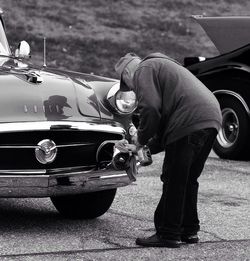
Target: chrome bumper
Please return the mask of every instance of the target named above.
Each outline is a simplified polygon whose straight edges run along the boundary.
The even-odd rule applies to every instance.
[[[122,170],[118,171],[111,169],[89,171],[79,169],[75,170],[61,171],[56,175],[56,173],[46,174],[46,171],[27,171],[23,172],[21,171],[9,172],[0,170],[0,197],[11,197],[15,198],[22,197],[47,197],[61,195],[76,194],[92,192],[101,190],[105,190],[124,186],[128,185],[132,182],[126,172]]]

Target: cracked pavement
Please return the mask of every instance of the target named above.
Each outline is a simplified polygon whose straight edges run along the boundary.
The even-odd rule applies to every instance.
[[[120,188],[110,209],[106,214],[94,220],[70,220],[63,218],[57,213],[49,199],[0,199],[0,260],[121,260],[231,260],[250,260],[250,203],[250,162],[227,161],[215,158],[209,158],[200,180],[199,209],[201,225],[200,238],[200,243],[193,245],[182,245],[180,249],[156,248],[143,248],[135,245],[135,239],[139,236],[149,236],[154,233],[153,214],[161,193],[161,183],[159,179],[163,154],[153,157],[154,164],[148,167],[140,169],[140,173],[135,183],[127,187]]]

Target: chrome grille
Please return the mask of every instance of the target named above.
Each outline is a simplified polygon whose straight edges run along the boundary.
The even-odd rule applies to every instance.
[[[67,130],[52,130],[48,131],[31,131],[33,132],[26,131],[22,132],[0,133],[0,170],[31,169],[48,169],[72,167],[85,166],[93,166],[97,165],[96,158],[96,152],[101,143],[107,140],[114,140],[121,139],[122,135],[118,134],[101,132],[91,131]],[[45,139],[49,139],[54,141],[58,149],[56,158],[52,163],[44,165],[37,161],[35,154],[35,150],[39,142]]]

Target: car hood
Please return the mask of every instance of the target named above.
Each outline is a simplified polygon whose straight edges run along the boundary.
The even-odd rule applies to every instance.
[[[193,17],[201,26],[212,41],[218,50],[221,54],[232,51],[250,43],[250,36],[249,32],[250,28],[250,16],[239,16],[217,17],[208,17],[197,15],[191,17]]]
[[[100,120],[102,115],[100,102],[96,95],[94,86],[95,82],[101,85],[102,81],[111,86],[115,84],[114,80],[105,81],[97,76],[69,73],[62,71],[58,71],[50,69],[40,69],[33,67],[24,68],[20,67],[8,67],[8,60],[0,69],[0,122],[16,122],[39,121],[83,121]]]

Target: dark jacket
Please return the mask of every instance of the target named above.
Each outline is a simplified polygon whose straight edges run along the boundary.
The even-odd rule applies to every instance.
[[[215,128],[219,130],[222,119],[220,107],[218,101],[209,89],[189,71],[176,61],[160,53],[155,53],[146,57],[140,64],[134,75],[134,85],[138,100],[138,106],[140,117],[138,132],[138,140],[141,145],[147,144],[150,138],[156,135],[160,137],[160,141],[163,147],[197,130],[208,128]]]

